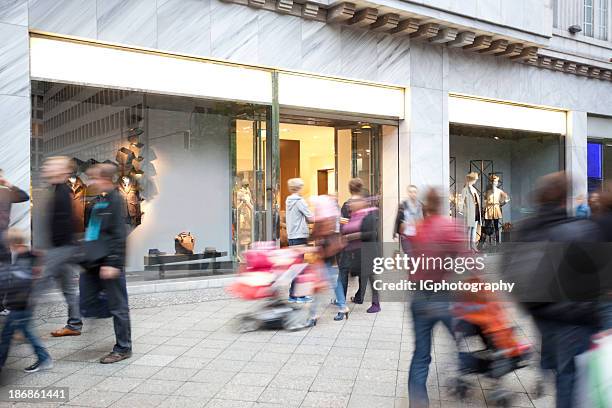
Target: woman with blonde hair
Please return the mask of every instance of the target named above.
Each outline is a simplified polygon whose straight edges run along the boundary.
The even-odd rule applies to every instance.
[[[474,186],[475,183],[478,179],[478,174],[474,172],[469,172],[465,178],[465,184],[461,194],[461,199],[459,202],[459,212],[463,214],[464,218],[464,224],[466,228],[467,238],[469,247],[472,251],[476,251],[476,235],[478,227],[481,222],[481,203],[479,193]]]

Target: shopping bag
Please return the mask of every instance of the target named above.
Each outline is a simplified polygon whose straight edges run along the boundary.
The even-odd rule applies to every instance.
[[[587,408],[612,408],[612,331],[594,337],[592,349],[580,355],[575,358],[576,370],[576,375],[575,406]]]

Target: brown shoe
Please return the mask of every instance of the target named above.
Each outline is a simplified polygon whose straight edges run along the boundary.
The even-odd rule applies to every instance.
[[[71,329],[67,327],[62,327],[64,328],[59,329],[50,333],[54,337],[74,336],[78,336],[82,334],[81,333],[80,331]]]
[[[130,351],[125,353],[121,353],[113,351],[104,357],[100,359],[100,363],[105,364],[110,364],[118,362],[122,360],[130,358],[132,356],[132,352]]]

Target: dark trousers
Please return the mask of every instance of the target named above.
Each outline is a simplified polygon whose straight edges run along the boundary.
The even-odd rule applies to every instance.
[[[128,296],[126,285],[125,275],[122,271],[118,278],[112,279],[101,279],[99,275],[99,269],[93,269],[81,274],[80,281],[81,315],[85,317],[94,317],[103,318],[112,316],[116,340],[113,351],[123,353],[130,351],[132,347],[131,338],[131,328],[129,312]]]
[[[442,301],[434,301],[427,299],[417,299],[412,301],[411,307],[414,329],[415,348],[413,354],[408,377],[408,391],[410,407],[429,407],[429,402],[427,388],[427,381],[431,359],[432,334],[434,326],[439,322],[442,322],[452,334],[451,328],[452,318],[448,302]]]
[[[295,239],[288,239],[288,246],[306,245],[308,242],[307,238],[297,238]],[[291,283],[289,295],[290,297],[294,297],[294,292],[295,278]]]
[[[348,281],[350,270],[350,254],[348,254],[348,251],[343,251],[338,254],[337,259],[338,266],[339,272],[337,285],[342,285],[342,288],[344,295],[345,300],[347,296]]]
[[[77,331],[81,331],[82,325],[79,308],[78,278],[78,274],[77,266],[72,262],[77,249],[75,246],[67,245],[68,246],[55,247],[48,250],[45,259],[45,266],[42,279],[37,284],[37,290],[41,291],[48,288],[54,283],[61,288],[68,306],[68,319],[66,325],[67,328]]]
[[[21,331],[26,339],[32,346],[37,356],[39,362],[43,362],[51,357],[44,347],[42,343],[31,328],[32,314],[30,310],[11,310],[11,312],[6,318],[4,326],[1,334],[0,353],[0,368],[3,367],[6,361],[13,336],[16,331]]]

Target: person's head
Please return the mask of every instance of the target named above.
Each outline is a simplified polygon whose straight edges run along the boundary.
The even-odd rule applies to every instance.
[[[414,185],[409,185],[407,189],[408,197],[411,201],[415,202],[417,199],[418,194],[418,190],[416,186]]]
[[[25,251],[28,249],[27,241],[27,237],[25,233],[21,230],[17,228],[10,228],[6,233],[6,242],[12,252],[16,252],[17,253]]]
[[[555,172],[542,177],[536,182],[535,195],[535,200],[538,205],[542,206],[565,207],[569,189],[569,182],[565,173],[566,172]]]
[[[71,159],[65,156],[54,156],[46,159],[42,167],[42,176],[49,184],[58,184],[65,183],[75,170],[74,163]]]
[[[478,180],[478,173],[474,172],[471,172],[467,174],[465,180],[466,185],[471,186]]]
[[[368,207],[369,202],[367,198],[359,195],[350,200],[349,204],[351,212],[354,212]]]
[[[87,170],[87,174],[89,182],[88,186],[92,188],[96,193],[109,192],[115,188],[114,181],[117,171],[117,167],[111,164],[102,163],[94,166]]]
[[[584,194],[579,194],[576,198],[576,203],[579,205],[583,204],[585,202],[585,198]]]
[[[436,188],[429,188],[425,196],[425,201],[423,206],[423,210],[426,216],[439,215],[442,209],[442,198],[440,194]]]
[[[363,195],[364,185],[362,179],[358,178],[354,178],[349,181],[349,186],[348,184],[350,194],[353,196],[359,196]]]
[[[499,176],[495,175],[492,175],[490,178],[490,182],[493,187],[497,187],[499,184],[500,179]]]
[[[288,189],[291,194],[299,194],[302,190],[304,186],[304,181],[300,178],[293,178],[288,180]]]

